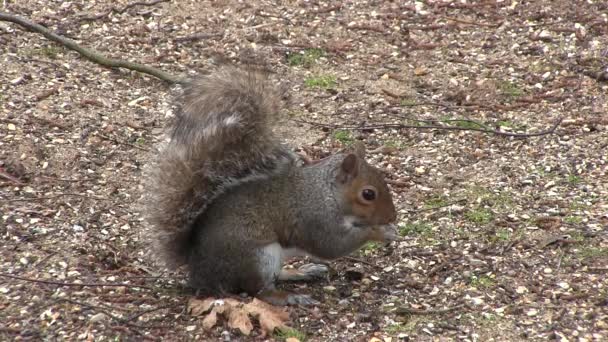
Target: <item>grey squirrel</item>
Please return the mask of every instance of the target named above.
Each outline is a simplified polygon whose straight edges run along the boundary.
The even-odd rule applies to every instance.
[[[172,126],[168,144],[159,154],[145,189],[148,195],[145,205],[147,220],[165,261],[172,266],[188,265],[191,286],[207,294],[234,293],[245,292],[276,305],[316,303],[311,297],[275,290],[275,281],[305,279],[317,276],[327,270],[325,266],[310,264],[296,270],[281,270],[283,259],[293,255],[307,255],[328,260],[347,255],[370,241],[392,241],[398,237],[392,224],[396,219],[396,212],[390,191],[381,172],[367,163],[363,146],[359,144],[329,157],[302,165],[301,159],[276,137],[272,129],[281,111],[281,99],[277,89],[264,72],[252,68],[223,65],[212,72],[191,82],[180,99],[181,107]]]

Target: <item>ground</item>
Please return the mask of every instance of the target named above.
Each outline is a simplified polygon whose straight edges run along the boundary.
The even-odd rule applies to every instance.
[[[262,64],[274,72],[289,96],[282,132],[292,134],[291,145],[314,158],[333,152],[357,139],[365,141],[370,161],[386,171],[399,213],[399,225],[404,241],[387,245],[370,244],[352,256],[331,262],[330,276],[318,282],[286,286],[323,302],[317,308],[289,307],[291,335],[312,341],[363,341],[430,340],[509,341],[530,340],[593,341],[608,340],[608,3],[604,1],[287,1],[158,1],[125,7],[128,1],[23,1],[3,1],[1,11],[24,16],[107,56],[144,63],[176,75],[207,70],[213,58]],[[184,287],[183,272],[170,273],[148,259],[141,234],[145,224],[136,203],[142,192],[142,171],[158,143],[179,90],[147,74],[102,67],[57,44],[11,23],[0,21],[0,340],[244,340],[285,339],[285,333],[263,338],[258,328],[247,338],[221,324],[206,332],[186,304],[192,296]],[[501,133],[535,133],[539,136],[509,136]]]

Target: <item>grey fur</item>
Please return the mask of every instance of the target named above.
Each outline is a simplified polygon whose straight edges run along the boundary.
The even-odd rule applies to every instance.
[[[331,259],[346,255],[361,247],[367,240],[369,227],[383,222],[362,222],[356,227],[344,224],[344,215],[350,215],[348,203],[341,200],[348,184],[341,185],[335,181],[345,154],[336,154],[316,164],[304,167],[294,167],[266,179],[248,183],[231,189],[215,200],[197,221],[195,247],[191,251],[189,264],[192,286],[210,293],[243,291],[253,294],[272,288],[274,281],[280,270],[266,271],[264,264],[281,264],[280,260],[273,262],[266,259],[270,256],[262,253],[262,248],[277,241],[285,249],[296,248],[316,257]],[[382,179],[378,171],[365,164],[360,172],[373,172]]]
[[[170,142],[159,154],[146,187],[146,216],[152,230],[151,239],[160,244],[161,257],[172,266],[188,263],[191,285],[204,292],[247,292],[254,295],[273,288],[285,253],[291,249],[324,259],[331,259],[348,254],[362,246],[369,239],[372,228],[395,221],[396,213],[389,190],[381,173],[364,161],[364,150],[340,153],[306,166],[300,166],[298,158],[271,132],[280,110],[280,99],[277,91],[261,72],[224,66],[210,75],[193,82],[181,99],[183,106],[172,128]],[[370,214],[354,207],[353,190],[355,181],[364,182],[377,189],[380,204]]]
[[[179,101],[182,107],[171,128],[171,140],[161,152],[153,165],[145,188],[144,205],[145,215],[152,232],[149,236],[161,252],[160,258],[171,266],[177,266],[186,263],[191,246],[192,224],[214,199],[229,188],[245,182],[264,178],[294,162],[294,155],[274,135],[271,129],[280,111],[281,103],[278,91],[261,72],[229,66],[222,66],[209,75],[192,81]]]

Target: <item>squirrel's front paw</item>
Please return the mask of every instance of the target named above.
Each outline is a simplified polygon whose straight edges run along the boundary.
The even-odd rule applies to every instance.
[[[314,278],[322,278],[326,276],[329,270],[328,266],[321,264],[310,263],[301,266],[297,269],[301,272],[306,275],[309,279]]]
[[[397,226],[393,224],[389,224],[387,225],[373,227],[370,240],[373,240],[381,242],[387,242],[398,241],[403,240],[397,229]]]
[[[300,305],[307,306],[318,305],[321,303],[320,302],[307,295],[298,294],[290,293],[287,298],[287,304],[290,305]]]

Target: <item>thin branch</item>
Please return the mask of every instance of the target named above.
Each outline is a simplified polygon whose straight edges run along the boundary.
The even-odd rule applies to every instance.
[[[119,140],[118,139],[103,135],[104,134],[99,134],[97,135],[106,140],[111,141],[118,144],[122,144],[128,146],[144,151],[149,152],[150,150],[146,148],[130,143]]]
[[[4,200],[0,200],[0,203],[5,202],[5,203],[14,202],[24,202],[43,200],[53,199],[63,197],[80,197],[90,199],[100,200],[104,201],[108,201],[111,199],[97,196],[91,196],[82,194],[74,193],[61,193],[59,194],[50,196],[38,197],[16,198]]]
[[[432,315],[443,314],[447,313],[461,309],[464,305],[460,304],[455,306],[442,309],[426,309],[428,310],[420,309],[416,309],[408,307],[399,307],[395,309],[395,313],[402,315]]]
[[[5,179],[14,183],[18,185],[23,185],[24,183],[17,178],[13,176],[6,172],[0,167],[0,179]]]
[[[75,287],[127,287],[136,288],[153,289],[152,287],[144,285],[140,285],[123,283],[71,283],[55,281],[36,279],[29,278],[1,273],[0,272],[0,277],[4,277],[19,280],[30,282],[46,284],[53,285]]]
[[[116,13],[121,14],[130,8],[137,6],[152,6],[160,3],[170,1],[168,0],[155,0],[148,2],[134,2],[126,5],[122,8],[113,7],[106,11],[95,15],[77,17],[77,21],[91,21],[103,18],[113,12]]]
[[[94,50],[82,47],[73,40],[56,34],[43,26],[20,17],[10,14],[0,12],[0,21],[7,21],[15,23],[30,30],[41,34],[48,39],[56,42],[68,48],[77,52],[88,60],[107,67],[114,68],[123,68],[136,71],[157,77],[158,78],[172,84],[185,82],[184,78],[170,74],[150,66],[144,65],[137,63],[106,57]]]
[[[563,118],[559,118],[550,129],[533,133],[514,133],[487,129],[467,127],[448,126],[430,125],[412,125],[400,124],[386,123],[371,125],[362,125],[358,126],[350,125],[340,125],[326,124],[297,119],[292,120],[299,123],[308,124],[312,126],[335,130],[339,129],[346,130],[354,130],[359,131],[377,129],[429,129],[446,130],[469,131],[473,131],[492,134],[500,136],[524,138],[553,134],[557,128],[562,123]]]
[[[349,256],[345,256],[341,259],[348,260],[359,263],[365,264],[372,267],[381,269],[383,268],[379,265],[374,264],[365,260]]]

